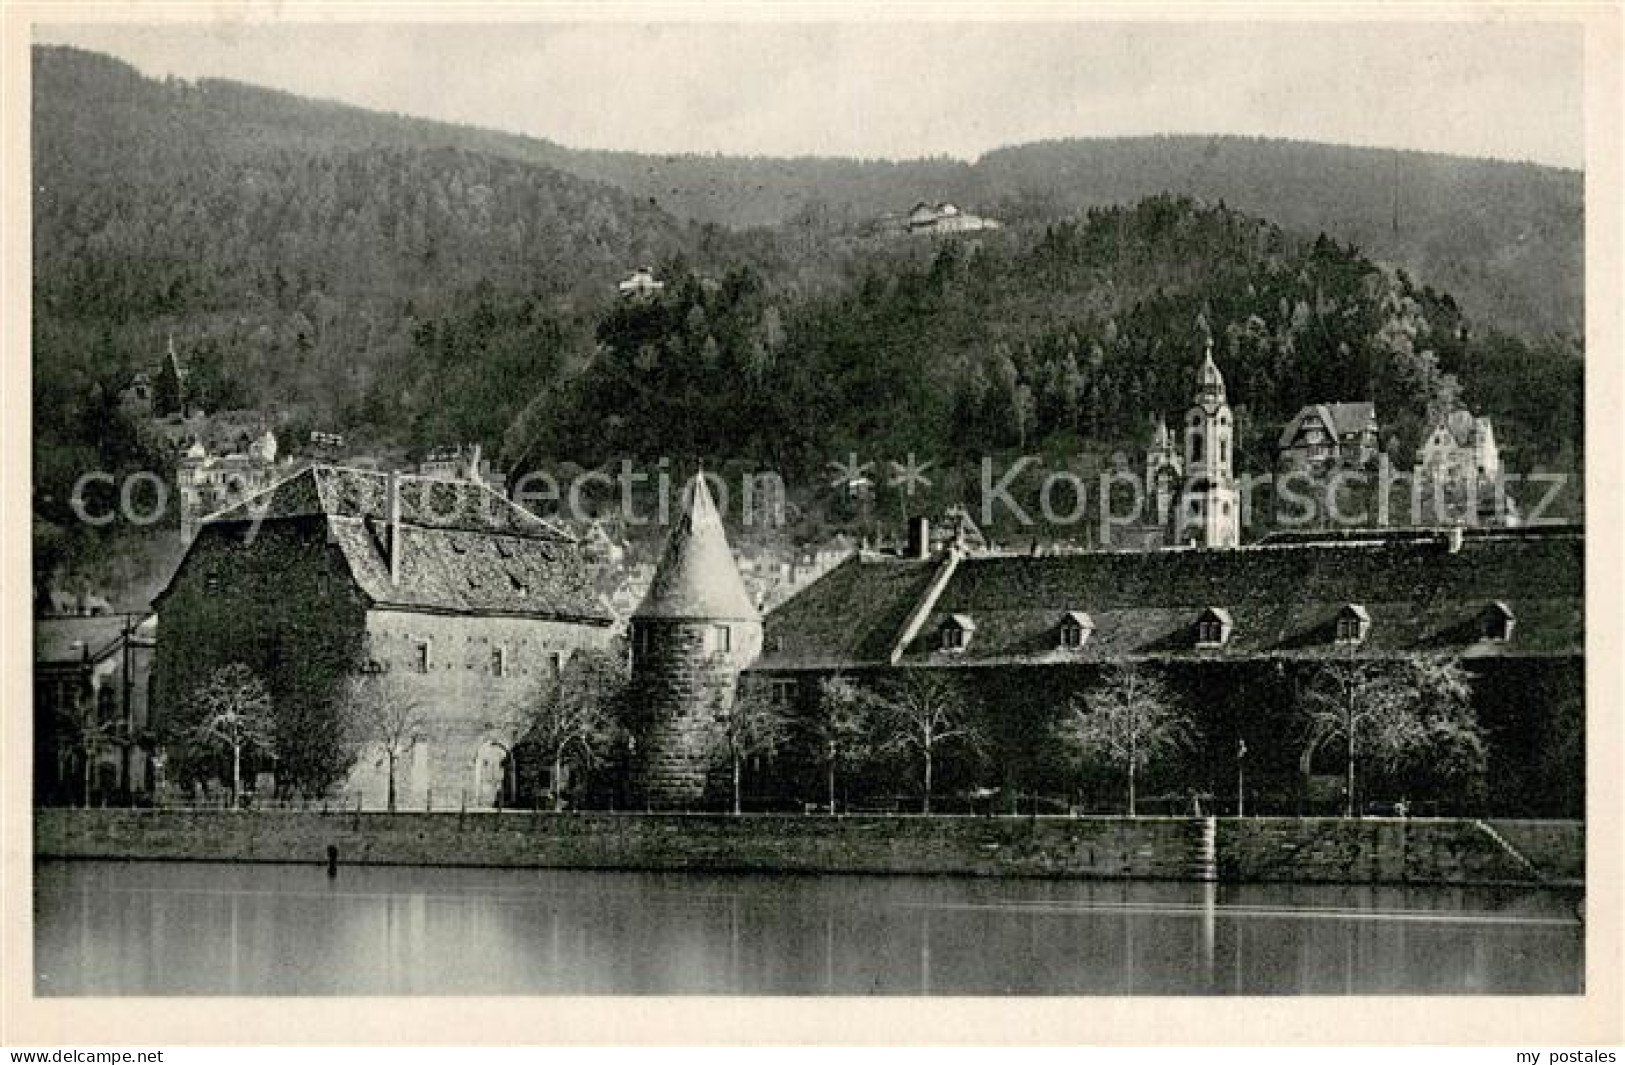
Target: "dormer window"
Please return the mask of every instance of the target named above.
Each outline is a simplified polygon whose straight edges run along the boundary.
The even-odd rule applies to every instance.
[[[1067,650],[1081,649],[1088,641],[1095,625],[1088,614],[1080,611],[1068,611],[1062,618],[1060,629],[1060,648]]]
[[[973,619],[963,613],[949,616],[939,631],[940,649],[945,652],[959,653],[965,650],[976,627]]]
[[[1368,611],[1359,604],[1350,603],[1345,605],[1339,613],[1336,622],[1336,642],[1340,645],[1352,646],[1362,644],[1369,634],[1372,622]]]
[[[1494,642],[1507,642],[1511,639],[1516,623],[1516,619],[1510,607],[1506,602],[1498,600],[1492,603],[1483,618],[1483,633],[1485,639]]]
[[[1206,649],[1219,648],[1225,646],[1229,639],[1233,628],[1233,621],[1228,611],[1222,608],[1210,607],[1199,616],[1196,625],[1196,647]]]

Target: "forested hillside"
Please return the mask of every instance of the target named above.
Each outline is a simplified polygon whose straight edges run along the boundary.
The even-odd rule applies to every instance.
[[[1566,319],[1578,305],[1578,176],[1419,155],[1401,159],[1401,233],[1440,274],[1378,262],[1372,250],[1390,219],[1391,157],[1315,146],[1178,140],[1032,146],[967,164],[635,159],[331,105],[229,83],[155,82],[112,60],[67,49],[34,50],[35,541],[40,568],[126,581],[141,550],[73,522],[65,500],[84,470],[163,469],[172,460],[118,410],[117,394],[136,369],[153,369],[172,335],[205,407],[275,411],[290,443],[316,428],[342,432],[357,446],[422,450],[473,441],[521,471],[553,463],[593,465],[624,457],[767,465],[783,473],[813,524],[842,520],[822,507],[827,463],[849,453],[936,461],[937,504],[957,501],[956,459],[1039,449],[1054,455],[1135,452],[1153,414],[1182,410],[1201,343],[1210,335],[1243,419],[1242,458],[1264,469],[1278,424],[1305,402],[1375,399],[1397,459],[1405,463],[1427,410],[1461,400],[1493,418],[1511,469],[1579,468],[1583,352]],[[970,241],[877,233],[871,215],[944,196],[999,213],[1010,225]],[[1502,307],[1546,307],[1499,333],[1442,277],[1456,271],[1479,295],[1504,285]],[[654,264],[668,286],[658,299],[619,301],[614,282],[638,263]]]
[[[780,309],[748,269],[717,288],[679,284],[658,301],[617,308],[598,325],[599,354],[584,374],[540,401],[509,447],[597,462],[622,454],[703,458],[753,457],[807,481],[848,451],[899,458],[911,452],[940,461],[1041,451],[1059,457],[1106,449],[1138,453],[1153,415],[1178,416],[1190,402],[1193,370],[1210,336],[1242,424],[1237,446],[1244,469],[1269,471],[1279,427],[1304,404],[1355,397],[1376,401],[1393,460],[1408,467],[1427,415],[1462,403],[1493,413],[1510,467],[1573,466],[1581,440],[1582,360],[1578,347],[1556,339],[1531,346],[1511,336],[1470,332],[1454,299],[1327,237],[1301,238],[1235,209],[1164,196],[974,243],[944,242],[923,259],[875,258],[845,291]]]

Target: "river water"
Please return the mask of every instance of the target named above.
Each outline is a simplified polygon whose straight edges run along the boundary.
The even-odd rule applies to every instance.
[[[36,863],[35,989],[39,995],[488,995],[521,994],[1016,995],[1565,994],[1583,991],[1583,931],[1572,896],[1551,892],[1450,888],[1000,880],[942,877],[752,875],[342,866],[332,878],[321,866],[43,861]]]

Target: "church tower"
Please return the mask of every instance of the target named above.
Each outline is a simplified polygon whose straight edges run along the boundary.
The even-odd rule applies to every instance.
[[[1170,525],[1183,473],[1183,466],[1176,440],[1165,419],[1159,416],[1153,419],[1151,443],[1146,455],[1145,481],[1146,491],[1154,506],[1156,524],[1165,529]]]
[[[1195,404],[1186,413],[1184,429],[1186,482],[1175,524],[1175,541],[1213,548],[1232,548],[1240,545],[1240,519],[1237,490],[1233,472],[1234,417],[1227,401],[1224,379],[1214,361],[1210,337],[1197,375]]]
[[[711,761],[709,746],[717,714],[733,701],[740,671],[761,654],[763,624],[735,564],[720,516],[702,473],[685,486],[682,511],[669,536],[649,590],[631,620],[635,748],[633,754],[633,785],[641,798],[651,809],[684,809],[703,805]]]

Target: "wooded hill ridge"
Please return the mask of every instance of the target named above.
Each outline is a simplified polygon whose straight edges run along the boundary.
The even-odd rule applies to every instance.
[[[371,112],[228,82],[153,81],[116,60],[68,48],[35,48],[33,117],[36,560],[49,572],[104,553],[66,511],[67,490],[81,471],[159,468],[170,459],[118,412],[117,394],[136,370],[153,370],[172,335],[203,406],[274,411],[290,444],[316,429],[344,432],[355,444],[421,450],[475,441],[516,472],[546,461],[591,466],[624,456],[761,463],[814,488],[847,451],[948,460],[982,451],[1100,452],[1141,446],[1151,414],[1183,410],[1193,358],[1210,335],[1245,422],[1237,447],[1245,460],[1265,463],[1278,425],[1304,403],[1372,398],[1402,461],[1432,408],[1461,401],[1493,417],[1511,469],[1578,469],[1584,364],[1580,338],[1580,174],[1531,166],[1229,138],[1173,138],[1032,145],[991,153],[974,164],[645,157],[563,149],[544,141]],[[876,217],[940,198],[1006,222],[1001,230],[946,241],[878,232]],[[618,300],[614,282],[642,263],[668,282],[657,299]],[[1400,228],[1391,235],[1394,159],[1400,174]]]

